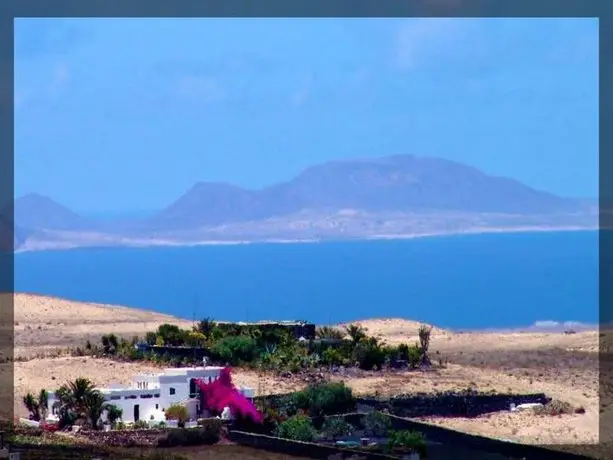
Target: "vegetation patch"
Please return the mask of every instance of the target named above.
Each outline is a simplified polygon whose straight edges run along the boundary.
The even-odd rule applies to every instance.
[[[431,365],[429,354],[431,327],[421,326],[418,331],[419,341],[413,344],[401,344],[397,346],[388,346],[380,338],[368,335],[367,329],[357,325],[349,325],[342,329],[328,326],[317,328],[313,337],[306,339],[297,336],[296,332],[284,325],[270,324],[253,324],[249,325],[225,323],[218,323],[210,319],[204,319],[190,330],[170,324],[160,325],[157,330],[146,333],[144,337],[135,336],[130,340],[111,334],[104,335],[99,344],[86,343],[84,347],[77,347],[71,354],[78,356],[103,356],[119,360],[143,360],[178,367],[199,364],[205,356],[212,364],[241,366],[281,373],[293,373],[325,367],[356,367],[366,371],[401,367],[413,369]]]

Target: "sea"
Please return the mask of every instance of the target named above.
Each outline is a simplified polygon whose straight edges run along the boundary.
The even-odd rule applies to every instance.
[[[77,300],[142,308],[195,320],[206,318],[237,321],[280,320],[303,320],[320,324],[328,324],[372,318],[405,318],[455,330],[585,327],[598,323],[598,231],[562,231],[558,232],[502,233],[426,237],[409,239],[306,243],[275,243],[174,247],[78,249],[55,251],[24,252],[15,255],[15,290]]]

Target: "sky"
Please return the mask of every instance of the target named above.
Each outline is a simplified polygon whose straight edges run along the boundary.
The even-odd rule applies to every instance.
[[[15,194],[41,193],[78,212],[137,212],[162,209],[199,181],[226,182],[254,189],[290,179],[309,166],[330,160],[409,154],[440,157],[472,165],[489,174],[512,177],[532,187],[565,196],[598,197],[598,23],[597,19],[292,19],[15,19]]]

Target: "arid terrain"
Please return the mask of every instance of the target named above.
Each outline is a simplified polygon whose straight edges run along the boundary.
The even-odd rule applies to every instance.
[[[603,420],[610,419],[607,406],[604,414],[599,414],[599,394],[598,349],[604,347],[608,337],[595,331],[574,333],[455,333],[434,327],[431,345],[433,361],[443,363],[443,367],[430,372],[410,371],[387,373],[333,374],[330,379],[345,381],[357,394],[384,395],[475,388],[479,390],[524,393],[544,392],[551,397],[585,409],[585,413],[556,416],[544,416],[531,413],[498,413],[470,419],[456,418],[429,418],[429,422],[468,432],[529,443],[548,444],[596,443],[599,439],[599,415]],[[19,359],[14,365],[15,395],[15,411],[22,416],[26,415],[20,399],[27,392],[56,387],[70,379],[83,376],[102,386],[114,383],[128,383],[134,373],[153,370],[153,366],[141,363],[119,363],[99,358],[61,356],[61,350],[67,347],[81,345],[87,340],[97,341],[102,334],[112,332],[127,338],[150,331],[167,322],[189,327],[193,322],[151,312],[121,307],[83,303],[18,293],[14,298],[15,354]],[[297,377],[281,377],[236,369],[234,373],[235,383],[252,387],[263,393],[285,393],[306,385]],[[368,329],[369,334],[381,336],[387,343],[415,342],[419,323],[397,319],[375,319],[358,322]],[[605,387],[600,394],[608,401],[611,396]]]

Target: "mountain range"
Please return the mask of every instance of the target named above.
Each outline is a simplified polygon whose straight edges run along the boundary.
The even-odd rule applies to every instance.
[[[586,200],[561,197],[531,188],[511,178],[490,176],[470,166],[439,158],[399,155],[379,158],[335,161],[309,167],[291,180],[256,190],[251,190],[225,183],[202,182],[195,185],[170,205],[146,218],[113,220],[88,219],[45,196],[32,194],[20,197],[0,214],[0,234],[14,223],[14,247],[19,250],[69,247],[171,244],[192,244],[210,241],[312,240],[387,237],[405,237],[410,235],[530,228],[595,228],[597,224],[597,204]]]

